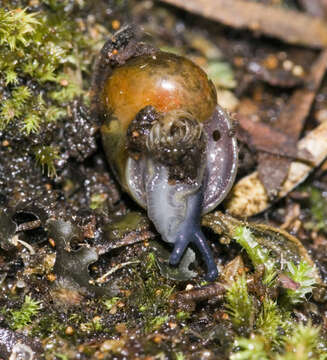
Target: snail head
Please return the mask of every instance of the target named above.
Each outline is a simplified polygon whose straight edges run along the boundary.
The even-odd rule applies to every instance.
[[[180,109],[169,111],[165,113],[159,113],[151,106],[147,106],[139,112],[135,119],[129,127],[127,135],[127,146],[132,155],[138,157],[140,153],[145,153],[153,159],[166,166],[169,170],[169,176],[170,182],[181,181],[189,183],[193,181],[199,176],[198,170],[205,151],[206,144],[205,135],[203,129],[203,124],[199,122],[190,113]]]

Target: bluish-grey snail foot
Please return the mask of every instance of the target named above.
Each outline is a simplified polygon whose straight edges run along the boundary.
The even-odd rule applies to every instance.
[[[205,237],[201,229],[200,223],[203,197],[202,176],[202,171],[199,171],[199,176],[198,181],[190,184],[179,182],[172,184],[169,183],[168,169],[164,165],[149,160],[148,165],[148,174],[146,187],[148,215],[161,235],[163,240],[174,245],[170,258],[170,265],[177,265],[180,261],[185,251],[189,244],[193,244],[200,252],[207,267],[207,280],[213,281],[218,277],[218,271],[212,253]]]
[[[209,281],[214,281],[218,276],[218,270],[212,254],[212,252],[203,233],[199,227],[199,230],[194,233],[193,238],[193,242],[200,252],[205,262],[207,267],[207,271],[206,278]]]
[[[169,259],[169,263],[174,266],[178,265],[184,253],[190,242],[190,240],[185,237],[181,236],[175,243],[174,248],[171,254]]]
[[[176,266],[180,261],[186,249],[190,243],[193,243],[197,248],[201,254],[206,264],[207,268],[206,280],[210,281],[214,281],[218,276],[218,270],[213,257],[212,253],[205,237],[199,226],[190,226],[188,233],[180,235],[176,241],[172,252],[169,261],[171,265]]]

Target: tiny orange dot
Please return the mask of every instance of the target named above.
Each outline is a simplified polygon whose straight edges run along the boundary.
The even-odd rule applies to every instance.
[[[162,337],[159,333],[158,335],[156,335],[153,339],[154,342],[158,344],[161,343],[162,339]]]
[[[116,30],[118,30],[120,28],[120,24],[121,25],[119,20],[113,20],[111,24],[113,29]]]
[[[56,279],[56,275],[52,273],[51,273],[47,275],[47,279],[51,282],[55,281]]]
[[[56,244],[55,243],[54,239],[50,238],[48,239],[50,240],[48,240],[51,246],[54,247],[55,247]]]
[[[65,330],[65,334],[68,335],[73,335],[74,333],[74,329],[70,326],[68,326]]]
[[[67,79],[64,79],[60,80],[60,85],[64,86],[64,87],[68,86],[68,80]]]

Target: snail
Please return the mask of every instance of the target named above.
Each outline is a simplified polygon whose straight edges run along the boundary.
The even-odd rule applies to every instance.
[[[202,69],[187,58],[158,50],[136,40],[130,29],[123,29],[105,44],[97,61],[93,83],[93,108],[102,119],[101,134],[104,149],[111,168],[122,187],[147,213],[163,240],[174,245],[169,259],[170,265],[177,265],[188,245],[192,243],[202,255],[207,267],[207,279],[213,281],[219,274],[211,251],[200,225],[201,216],[213,209],[225,198],[233,183],[237,168],[237,144],[228,115],[217,103],[217,94],[214,86]]]

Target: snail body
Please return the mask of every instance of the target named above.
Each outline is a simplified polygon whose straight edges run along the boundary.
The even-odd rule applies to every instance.
[[[101,130],[103,145],[109,162],[117,178],[125,191],[141,206],[146,209],[149,217],[164,240],[175,245],[169,261],[175,266],[180,260],[187,246],[192,243],[198,248],[208,266],[207,277],[211,281],[218,276],[217,267],[200,226],[200,215],[211,210],[219,204],[227,194],[234,180],[237,164],[237,153],[236,140],[231,134],[231,125],[227,115],[217,103],[217,98],[214,86],[203,70],[186,58],[161,51],[153,50],[147,53],[129,57],[120,64],[111,65],[108,75],[101,79],[101,86],[94,92],[104,120]],[[105,47],[108,56],[118,51],[108,51],[108,43]]]

